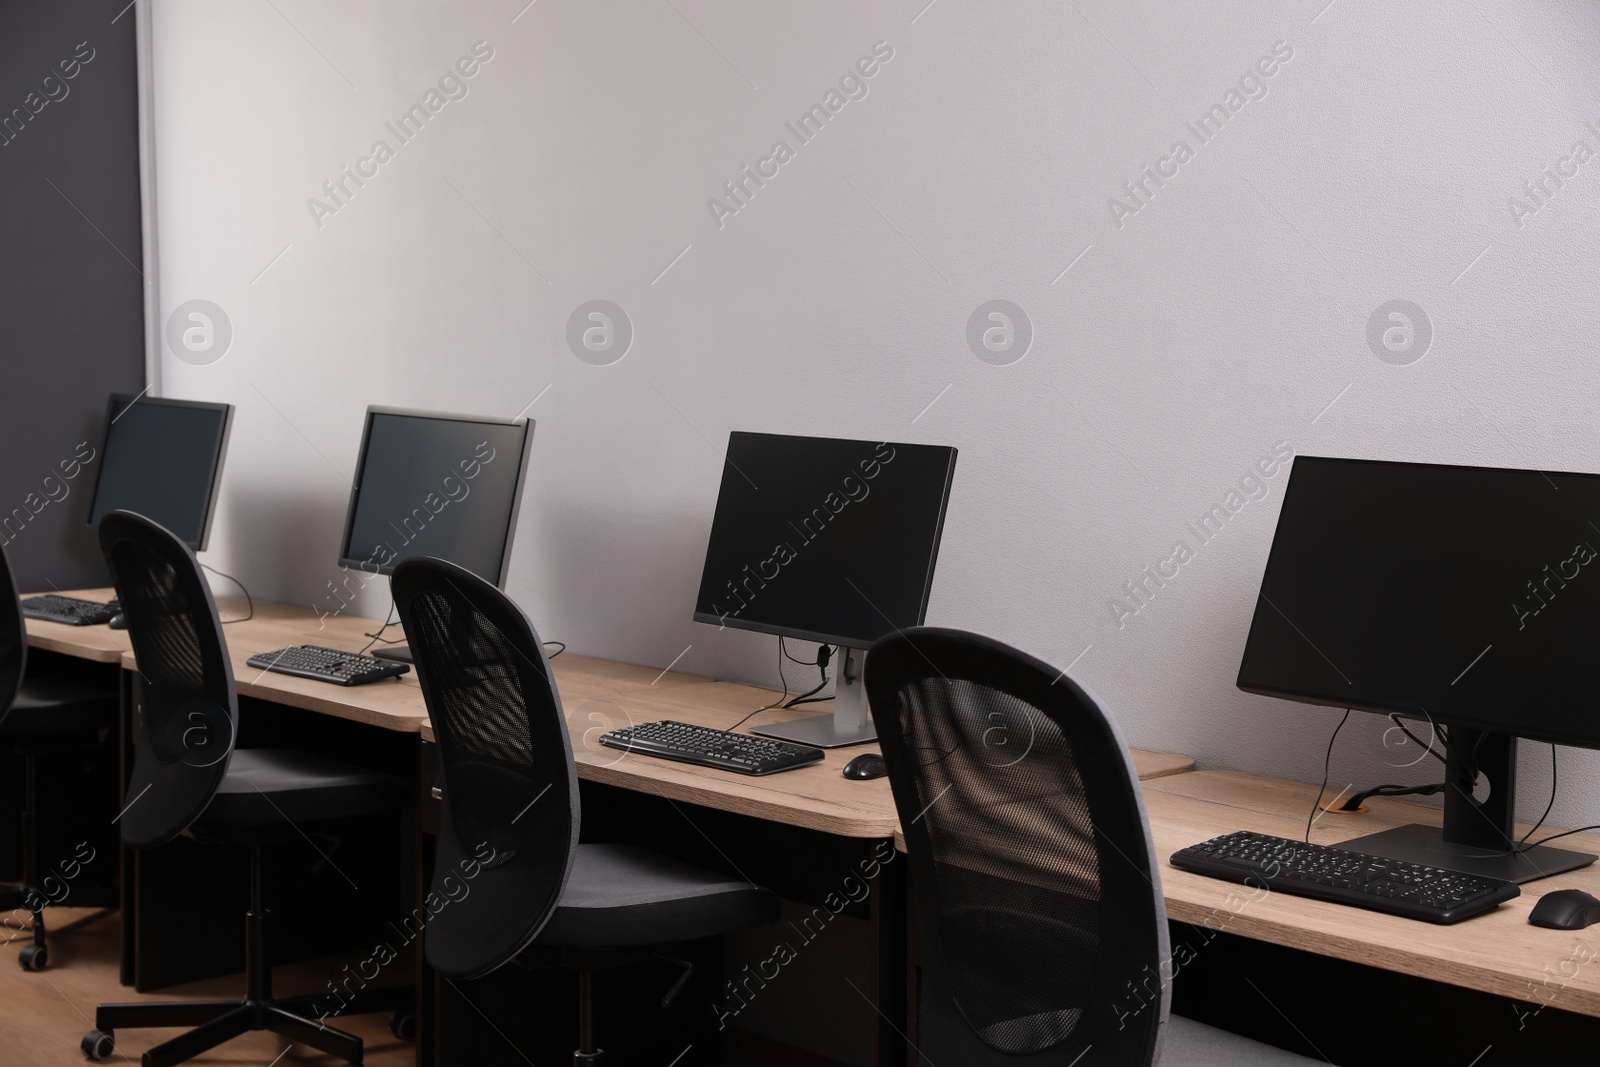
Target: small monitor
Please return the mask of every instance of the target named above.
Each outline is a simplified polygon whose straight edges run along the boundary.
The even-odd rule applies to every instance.
[[[1445,828],[1403,828],[1381,840],[1357,839],[1344,847],[1518,881],[1594,859],[1547,848],[1542,854],[1513,852],[1509,840],[1514,794],[1514,737],[1600,748],[1600,690],[1592,664],[1600,637],[1600,475],[1301,456],[1293,464],[1237,679],[1240,690],[1305,702],[1396,715],[1416,723],[1411,732],[1449,751]],[[1453,783],[1470,782],[1482,771],[1493,789],[1482,804]],[[1419,770],[1438,765],[1419,756]]]
[[[119,509],[137,512],[166,528],[198,552],[206,547],[231,426],[233,405],[115,394],[110,399],[105,430],[87,522],[93,528],[106,513]]]
[[[373,573],[391,574],[400,560],[423,555],[446,559],[501,587],[505,584],[533,427],[532,420],[452,415],[371,406],[368,410],[340,553],[340,564]]]
[[[696,621],[838,645],[835,717],[786,723],[756,731],[825,747],[873,740],[859,681],[863,651],[882,637],[924,622],[957,453],[952,447],[735,432],[730,437],[694,615]]]

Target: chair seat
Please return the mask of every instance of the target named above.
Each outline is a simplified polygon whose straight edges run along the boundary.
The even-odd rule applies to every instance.
[[[776,897],[765,889],[681,862],[642,847],[613,844],[579,844],[567,883],[551,919],[535,941],[535,945],[584,949],[638,947],[704,938],[776,921],[780,913]]]
[[[1222,1030],[1172,1013],[1168,1020],[1159,1067],[1297,1067],[1324,1063]]]
[[[46,678],[25,678],[9,711],[0,716],[0,737],[25,737],[84,732],[115,724],[119,698],[114,692],[67,680]]]
[[[278,749],[237,749],[232,753],[226,773],[211,802],[196,822],[197,827],[261,827],[342,818],[396,809],[406,803],[407,785],[397,777],[351,765],[316,753]]]

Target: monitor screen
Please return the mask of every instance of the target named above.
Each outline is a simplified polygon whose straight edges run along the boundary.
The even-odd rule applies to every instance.
[[[160,524],[197,551],[204,549],[220,479],[233,408],[229,405],[116,394],[111,397],[95,486],[87,519],[92,527],[107,513],[120,509],[135,512]]]
[[[388,575],[402,559],[422,555],[441,557],[502,586],[520,502],[524,468],[534,423],[373,407],[369,408],[341,550],[341,564]]]
[[[694,616],[698,621],[863,648],[888,634],[923,622],[957,453],[949,447],[735,432],[731,433]]]
[[[1592,668],[1600,627],[1600,475],[1301,457],[1294,462],[1238,676],[1240,689],[1327,705],[1401,713],[1547,741],[1600,747],[1600,678]]]

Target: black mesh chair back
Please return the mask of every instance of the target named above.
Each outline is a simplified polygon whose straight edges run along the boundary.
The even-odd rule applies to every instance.
[[[952,630],[916,628],[878,643],[869,653],[864,679],[907,844],[924,963],[918,1045],[926,1063],[1076,1065],[1108,1065],[1155,1063],[1169,1003],[1160,968],[1169,955],[1163,900],[1136,773],[1117,729],[1093,698],[1061,671],[986,637]]]
[[[452,901],[428,921],[426,958],[437,971],[450,978],[474,978],[509,961],[531,943],[549,919],[566,884],[577,843],[580,816],[576,772],[566,722],[542,644],[527,618],[499,589],[462,568],[435,558],[413,557],[396,567],[392,588],[437,739],[443,770],[443,815],[432,889],[439,899]]]
[[[25,622],[13,574],[4,550],[0,548],[0,724],[15,700],[26,670],[27,646]]]
[[[102,519],[98,528],[101,549],[110,568],[142,681],[142,707],[136,721],[134,761],[120,824],[124,841],[134,848],[153,847],[175,838],[203,812],[225,775],[237,733],[238,712],[233,673],[214,600],[193,551],[175,535],[148,518],[126,511],[113,511]]]

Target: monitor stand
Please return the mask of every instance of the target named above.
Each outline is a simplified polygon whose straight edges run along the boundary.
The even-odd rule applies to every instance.
[[[837,661],[839,665],[835,691],[835,709],[832,715],[816,715],[801,719],[752,728],[750,733],[825,749],[871,743],[877,740],[876,730],[870,719],[862,671],[867,650],[840,645]]]
[[[415,662],[409,646],[405,644],[398,644],[373,650],[370,655],[379,658],[411,664]]]
[[[1516,739],[1509,735],[1473,730],[1452,726],[1447,754],[1444,827],[1411,824],[1338,843],[1339,848],[1491,878],[1523,883],[1584,867],[1597,861],[1595,855],[1542,845],[1517,853],[1514,816]],[[1481,803],[1473,797],[1473,782],[1479,771],[1488,779],[1490,793]]]

